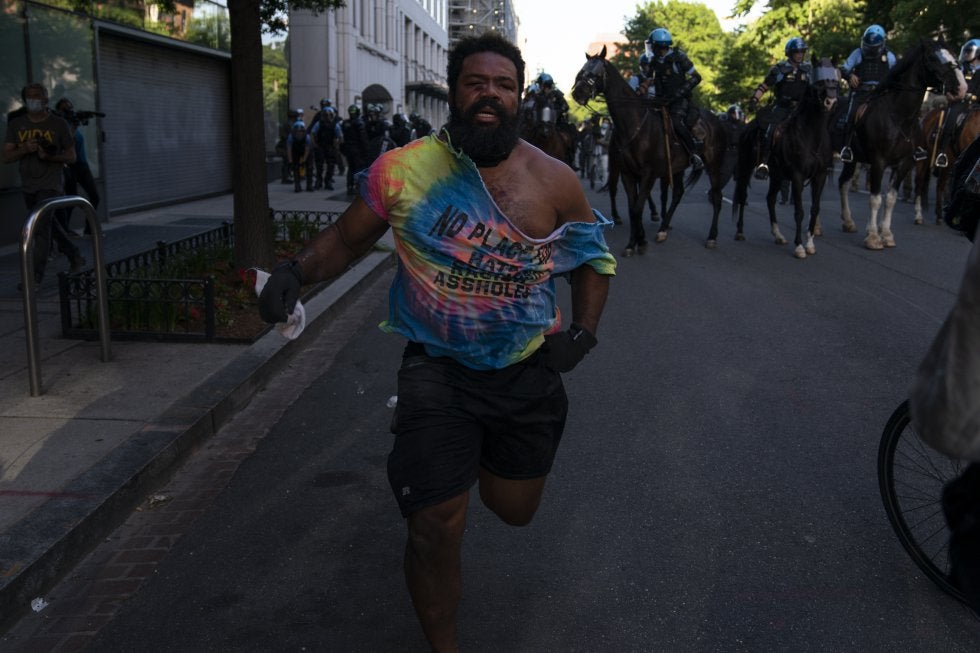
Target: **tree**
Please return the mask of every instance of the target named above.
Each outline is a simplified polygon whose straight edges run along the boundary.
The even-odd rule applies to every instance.
[[[228,8],[230,20],[232,64],[231,73],[231,88],[233,139],[233,198],[235,235],[235,265],[241,268],[270,267],[274,262],[274,246],[272,225],[270,225],[263,118],[263,51],[261,39],[263,31],[278,34],[286,30],[288,10],[309,10],[315,14],[345,6],[345,0],[229,0]]]
[[[232,176],[235,235],[234,260],[238,268],[271,267],[274,262],[274,231],[270,222],[266,167],[265,162],[263,60],[262,33],[280,34],[287,30],[289,10],[307,10],[315,14],[346,6],[345,0],[229,0],[227,4],[231,39],[231,87],[233,150]],[[174,0],[159,0],[161,11],[172,13],[176,11]]]
[[[692,95],[694,103],[702,106],[718,108],[720,100],[720,90],[716,83],[720,70],[719,65],[732,38],[725,34],[714,12],[702,3],[668,0],[648,3],[637,7],[637,13],[626,22],[623,32],[628,42],[619,45],[619,52],[611,60],[623,73],[637,71],[639,57],[645,50],[644,43],[652,30],[658,27],[666,27],[671,33],[675,47],[688,54],[703,79]]]

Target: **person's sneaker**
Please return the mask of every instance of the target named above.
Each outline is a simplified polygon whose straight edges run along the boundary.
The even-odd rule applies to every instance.
[[[754,175],[755,179],[763,181],[767,180],[769,177],[769,171],[768,167],[765,163],[761,163],[755,170]]]
[[[70,273],[77,273],[83,270],[86,264],[86,259],[80,255],[76,255],[72,260],[70,266]]]
[[[937,156],[935,162],[935,168],[946,168],[948,165],[948,160],[946,154],[941,152]]]
[[[843,163],[849,163],[853,161],[853,154],[851,149],[849,146],[845,146],[841,151],[839,155],[840,161]]]

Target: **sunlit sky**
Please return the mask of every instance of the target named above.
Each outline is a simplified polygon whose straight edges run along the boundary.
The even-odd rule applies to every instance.
[[[568,91],[585,59],[584,55],[590,43],[602,40],[623,40],[621,32],[626,21],[624,17],[635,15],[637,6],[648,4],[634,0],[563,0],[559,2],[544,0],[515,0],[515,9],[520,21],[518,44],[521,48],[527,65],[527,76],[532,79],[540,69],[551,74],[562,91]],[[740,21],[725,21],[737,0],[699,0],[713,10],[726,30],[734,29]],[[757,7],[767,3],[757,2]]]

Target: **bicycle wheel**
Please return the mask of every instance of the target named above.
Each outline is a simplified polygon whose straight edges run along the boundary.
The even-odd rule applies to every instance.
[[[949,534],[941,504],[942,491],[945,484],[962,473],[965,463],[941,454],[922,441],[911,422],[908,401],[903,401],[892,414],[883,430],[878,453],[878,471],[879,487],[887,516],[903,547],[920,569],[946,593],[965,603],[965,598],[949,577],[950,566],[948,547]]]

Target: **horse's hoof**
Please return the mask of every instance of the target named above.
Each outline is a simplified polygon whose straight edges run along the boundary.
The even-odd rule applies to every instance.
[[[779,245],[783,245],[787,244],[787,240],[783,237],[776,237],[774,240],[775,244]]]
[[[924,220],[920,217],[916,217],[913,222],[917,225],[922,225],[924,224]]]
[[[815,246],[807,246],[804,248],[807,255],[814,255],[816,254],[816,250]]]
[[[715,239],[708,239],[706,242],[705,247],[708,249],[716,249],[717,247],[717,240]]]
[[[881,238],[882,242],[885,247],[890,248],[896,247],[896,243],[893,234],[883,234]]]
[[[794,252],[794,256],[799,259],[806,259],[807,253],[801,244],[795,248]]]
[[[885,247],[882,244],[881,239],[877,236],[872,236],[868,235],[864,240],[864,244],[867,249],[872,250],[881,250]]]
[[[851,222],[845,222],[842,226],[842,230],[846,233],[853,233],[857,232],[857,227],[855,223]]]
[[[658,231],[655,237],[655,242],[660,243],[665,242],[669,234],[665,231]]]
[[[735,235],[734,239],[737,241],[744,241],[746,240],[745,236],[743,232],[737,232]]]
[[[813,236],[818,237],[822,236],[823,234],[822,226],[818,225],[817,225],[814,230],[813,232]]]

